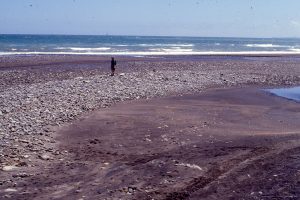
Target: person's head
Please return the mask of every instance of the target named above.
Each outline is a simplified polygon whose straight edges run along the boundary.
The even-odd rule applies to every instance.
[[[114,57],[111,57],[111,60],[114,60]]]

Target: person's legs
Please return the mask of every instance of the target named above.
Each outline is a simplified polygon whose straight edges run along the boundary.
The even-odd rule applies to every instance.
[[[112,73],[111,71],[111,76],[114,76],[115,70],[116,69],[111,69]]]

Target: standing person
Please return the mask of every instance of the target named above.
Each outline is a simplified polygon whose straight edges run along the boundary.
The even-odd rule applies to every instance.
[[[111,76],[114,76],[115,71],[115,67],[117,63],[114,59],[114,57],[112,57],[111,60]]]

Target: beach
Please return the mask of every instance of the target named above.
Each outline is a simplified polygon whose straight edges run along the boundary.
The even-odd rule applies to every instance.
[[[299,103],[270,95],[260,89],[300,85],[300,57],[296,55],[270,55],[266,56],[248,55],[216,56],[151,56],[141,57],[117,56],[116,76],[110,77],[110,56],[78,55],[22,55],[0,56],[0,168],[0,198],[21,199],[217,199],[296,199],[300,197],[299,179],[300,173],[299,162],[300,128]]]

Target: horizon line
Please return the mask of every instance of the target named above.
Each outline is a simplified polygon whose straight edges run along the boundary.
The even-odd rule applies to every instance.
[[[284,36],[280,37],[265,37],[237,36],[195,36],[173,35],[143,35],[127,34],[129,35],[121,34],[67,34],[45,33],[40,33],[42,34],[36,33],[0,33],[0,35],[33,35],[52,36],[104,36],[123,37],[177,37],[196,38],[237,38],[264,39],[300,39],[300,37],[294,36],[296,37],[288,37]]]

